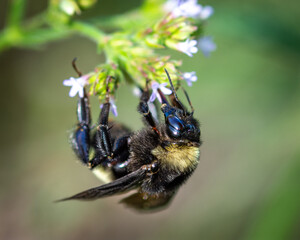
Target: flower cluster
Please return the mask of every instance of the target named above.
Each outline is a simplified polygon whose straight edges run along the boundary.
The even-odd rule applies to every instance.
[[[174,17],[179,17],[181,16],[188,17],[205,20],[210,17],[213,13],[213,8],[210,6],[203,6],[197,3],[197,0],[168,0],[164,6],[166,11],[170,11]]]
[[[78,78],[71,78],[63,81],[63,85],[72,87],[71,88],[68,96],[73,97],[78,93],[79,97],[83,97],[85,87],[87,95],[96,95],[100,98],[101,107],[105,98],[107,87],[109,88],[111,108],[112,113],[117,117],[117,108],[115,102],[115,94],[120,82],[124,82],[132,84],[140,88],[144,87],[147,81],[151,87],[152,91],[149,102],[153,102],[156,99],[161,102],[161,98],[158,89],[165,95],[170,95],[172,92],[167,86],[169,82],[164,70],[167,69],[173,82],[174,86],[179,86],[184,79],[189,87],[198,80],[195,72],[186,72],[182,73],[179,69],[181,65],[181,61],[172,60],[169,56],[161,56],[154,50],[163,48],[176,50],[185,54],[191,57],[198,52],[198,49],[202,51],[205,56],[209,56],[211,52],[215,50],[216,46],[210,36],[202,36],[203,23],[213,14],[213,8],[209,6],[203,6],[198,4],[197,0],[169,0],[161,8],[168,13],[163,18],[157,19],[155,24],[145,28],[141,31],[135,31],[134,26],[127,26],[125,31],[108,35],[104,38],[104,42],[98,42],[106,56],[107,60],[105,64],[98,65],[94,71]],[[61,0],[67,3],[73,2],[73,0]],[[107,85],[107,78],[111,79]],[[67,12],[72,12],[65,8]]]

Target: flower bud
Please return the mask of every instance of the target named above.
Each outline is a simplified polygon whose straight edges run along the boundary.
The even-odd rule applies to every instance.
[[[80,14],[81,12],[79,7],[77,3],[73,0],[61,0],[59,3],[59,8],[65,13],[70,16],[74,15],[76,12],[76,14]]]
[[[80,6],[80,7],[84,8],[88,8],[95,4],[97,1],[98,0],[78,0],[78,2]]]

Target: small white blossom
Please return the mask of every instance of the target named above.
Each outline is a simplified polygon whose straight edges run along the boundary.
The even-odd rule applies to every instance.
[[[141,89],[137,87],[134,87],[132,91],[134,96],[139,97],[141,97],[142,93]]]
[[[64,86],[71,86],[71,88],[69,94],[70,97],[74,97],[78,92],[79,97],[82,98],[84,97],[84,86],[88,84],[88,77],[89,76],[85,75],[78,78],[74,78],[72,77],[69,79],[64,80],[63,83]]]
[[[213,42],[212,37],[208,36],[204,36],[206,37],[203,37],[198,40],[198,44],[199,48],[203,53],[206,57],[209,57],[211,52],[216,50],[216,44]]]
[[[200,19],[204,20],[210,17],[213,13],[213,8],[210,6],[203,6],[199,4],[197,0],[168,0],[164,6],[165,11],[170,12],[171,12],[174,17],[179,17],[181,16],[186,17],[190,17],[196,19]]]
[[[160,89],[163,94],[168,95],[172,94],[172,90],[169,89],[165,87],[168,83],[162,83],[160,84],[156,82],[153,82],[152,85],[152,93],[150,97],[150,100],[148,101],[152,102],[157,98],[161,103],[162,101],[162,100],[159,94],[158,89]]]
[[[178,1],[170,0],[168,0],[163,6],[163,10],[166,12],[171,12],[174,8],[178,6]]]
[[[198,49],[196,45],[197,45],[197,41],[196,40],[192,40],[188,39],[184,42],[179,42],[177,45],[177,50],[178,50],[186,54],[191,57],[194,55],[191,55],[197,53]]]
[[[186,72],[182,74],[184,75],[182,75],[184,79],[187,82],[188,86],[192,86],[192,83],[197,81],[197,76],[195,71],[191,72]]]
[[[75,13],[80,14],[80,10],[78,6],[75,1],[69,0],[63,0],[59,2],[61,10],[67,14],[67,15],[71,16],[75,14]]]
[[[198,14],[198,18],[203,19],[201,20],[205,20],[209,18],[214,12],[214,11],[213,7],[209,6],[206,6],[202,7],[202,9],[199,15]]]
[[[179,17],[181,16],[195,18],[201,13],[202,6],[197,3],[197,0],[189,0],[187,1],[174,1],[172,2],[177,2],[173,9],[171,11],[174,17]]]
[[[111,96],[109,100],[110,105],[110,109],[113,115],[117,117],[118,116],[117,107],[113,98]],[[103,108],[103,104],[101,104],[100,106],[101,110]]]

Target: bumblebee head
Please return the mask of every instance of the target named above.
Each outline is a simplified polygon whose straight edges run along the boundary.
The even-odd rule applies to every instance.
[[[170,138],[180,139],[182,140],[186,139],[190,141],[194,141],[199,142],[200,140],[200,130],[198,121],[193,117],[194,110],[191,103],[189,98],[186,92],[184,91],[192,111],[190,112],[186,109],[177,96],[171,80],[167,71],[165,70],[168,76],[172,90],[172,94],[170,96],[172,105],[169,104],[166,98],[160,90],[158,91],[161,97],[162,101],[161,110],[163,113],[165,118],[166,130],[167,133]]]
[[[166,130],[167,133],[170,138],[181,139],[187,139],[187,140],[199,142],[200,140],[200,130],[198,121],[194,118],[192,114],[176,107],[171,106],[164,103],[163,105],[162,103],[161,109],[163,113],[165,118]]]

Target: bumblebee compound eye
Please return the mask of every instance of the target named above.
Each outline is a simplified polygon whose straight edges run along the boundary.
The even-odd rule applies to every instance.
[[[183,123],[178,117],[174,116],[170,116],[168,117],[167,117],[166,121],[168,132],[171,136],[175,137],[179,137],[183,131],[184,129],[184,125]]]

